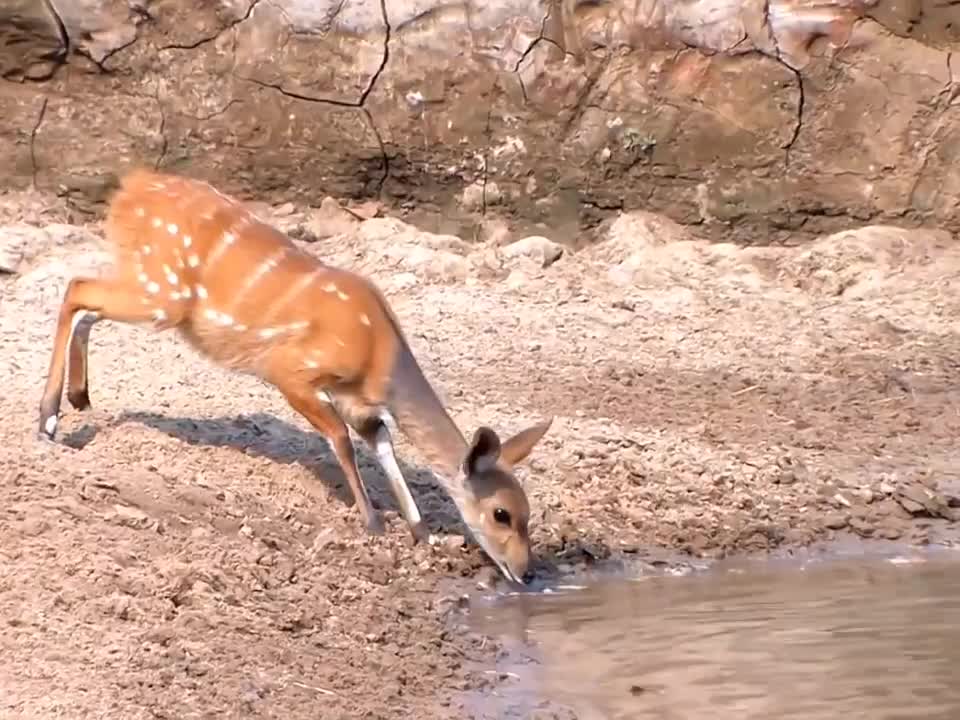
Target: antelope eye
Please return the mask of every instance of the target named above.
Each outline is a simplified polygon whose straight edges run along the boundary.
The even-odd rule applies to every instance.
[[[509,512],[503,508],[496,508],[493,514],[494,520],[498,523],[506,525],[509,525],[511,518]]]

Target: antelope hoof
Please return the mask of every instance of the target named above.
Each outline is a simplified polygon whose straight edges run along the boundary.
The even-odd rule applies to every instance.
[[[385,534],[385,526],[382,518],[379,513],[374,511],[369,514],[366,520],[365,524],[368,534],[372,536],[381,536]]]
[[[68,391],[67,398],[70,403],[76,410],[81,411],[88,410],[91,406],[87,388],[82,390],[74,391]]]
[[[58,424],[58,419],[56,414],[46,416],[41,418],[39,428],[37,435],[41,440],[53,442]]]
[[[424,543],[431,544],[430,539],[432,537],[425,522],[421,520],[412,525],[409,526],[410,531],[413,538],[414,544]]]

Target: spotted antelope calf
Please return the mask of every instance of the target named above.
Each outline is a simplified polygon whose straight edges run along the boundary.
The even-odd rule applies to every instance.
[[[359,474],[348,425],[374,450],[415,541],[427,540],[428,532],[395,457],[388,424],[399,428],[422,451],[477,541],[509,580],[528,583],[532,579],[528,499],[511,468],[526,457],[548,429],[553,418],[530,427],[502,442],[493,430],[481,425],[468,443],[447,412],[417,362],[393,312],[378,289],[367,278],[325,264],[296,246],[287,236],[205,182],[141,169],[126,174],[108,209],[104,230],[114,256],[113,274],[99,279],[76,277],[69,281],[60,309],[47,381],[38,412],[41,436],[52,440],[56,434],[65,370],[69,403],[78,410],[89,408],[88,343],[91,328],[98,320],[150,324],[157,330],[174,329],[199,352],[223,368],[256,376],[276,387],[291,406],[327,438],[346,477],[366,528],[373,534],[383,533],[383,521],[373,506]]]

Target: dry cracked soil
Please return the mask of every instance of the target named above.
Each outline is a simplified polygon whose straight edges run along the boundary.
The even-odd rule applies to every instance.
[[[429,377],[466,433],[484,422],[506,434],[548,415],[555,424],[521,470],[533,507],[533,534],[544,578],[673,550],[699,557],[778,552],[846,536],[918,543],[954,542],[958,487],[960,251],[947,233],[882,227],[855,228],[799,247],[753,248],[699,242],[665,219],[637,212],[610,222],[599,241],[574,252],[537,237],[514,241],[503,231],[483,242],[430,233],[363,207],[350,214],[330,199],[320,208],[258,207],[313,254],[372,275],[393,304]],[[496,641],[463,631],[463,592],[495,579],[480,552],[463,540],[454,511],[401,437],[398,449],[426,517],[444,541],[434,547],[411,544],[377,466],[361,448],[361,468],[389,522],[384,537],[365,536],[328,446],[265,384],[215,368],[171,334],[105,322],[95,327],[90,348],[92,409],[78,413],[66,403],[57,444],[36,439],[37,411],[58,305],[68,277],[93,271],[107,260],[98,222],[78,223],[53,198],[25,193],[0,198],[0,583],[0,716],[11,720],[59,718],[476,718],[461,705],[460,690],[495,684],[483,668],[498,652]]]

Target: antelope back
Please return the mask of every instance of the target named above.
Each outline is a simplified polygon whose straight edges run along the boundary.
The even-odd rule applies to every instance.
[[[199,180],[139,170],[126,175],[109,208],[105,230],[116,255],[118,275],[125,289],[140,295],[141,301],[154,309],[154,316],[162,327],[176,327],[200,350],[222,364],[241,370],[256,371],[266,356],[282,347],[294,354],[305,370],[333,364],[333,374],[347,374],[369,351],[371,318],[383,314],[361,277],[327,266],[298,248],[285,234],[260,219],[240,203]],[[301,344],[309,337],[310,347]]]

